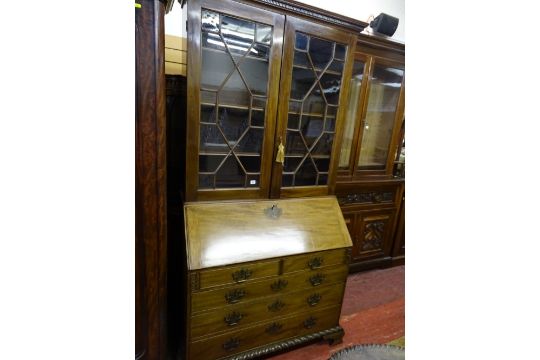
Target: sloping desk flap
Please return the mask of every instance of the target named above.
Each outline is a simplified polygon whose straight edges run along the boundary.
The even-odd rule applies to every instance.
[[[308,198],[219,202],[185,204],[184,210],[189,269],[193,270],[292,255],[353,246],[337,200],[334,196]]]

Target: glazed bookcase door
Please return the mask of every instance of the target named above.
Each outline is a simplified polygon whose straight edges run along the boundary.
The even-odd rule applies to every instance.
[[[369,63],[370,58],[357,54],[354,60],[352,74],[348,84],[350,88],[345,117],[344,118],[344,124],[343,137],[341,143],[340,155],[338,165],[338,177],[341,178],[345,177],[349,181],[355,169],[357,144],[359,139],[359,129],[363,112],[363,100],[365,96],[368,81],[366,79],[369,74]]]
[[[186,200],[207,200],[231,198],[263,198],[268,196],[270,183],[271,163],[275,125],[284,22],[284,16],[241,3],[225,0],[193,0],[188,3],[188,35],[189,41],[188,56],[188,104]]]
[[[399,141],[399,133],[403,117],[404,103],[404,68],[402,64],[382,59],[372,58],[369,71],[369,79],[363,104],[363,112],[359,128],[359,147],[356,152],[355,177],[368,176],[372,175],[391,176],[393,168],[394,154]]]
[[[335,178],[337,151],[342,128],[342,119],[346,110],[344,105],[349,85],[344,79],[350,79],[355,43],[353,35],[326,26],[287,16],[284,41],[284,50],[281,73],[278,121],[274,150],[276,155],[279,144],[284,144],[284,163],[273,161],[271,197],[288,197],[331,194],[334,190],[332,185]]]

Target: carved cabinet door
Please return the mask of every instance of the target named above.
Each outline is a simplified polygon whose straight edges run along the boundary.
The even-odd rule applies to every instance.
[[[388,210],[378,210],[362,212],[358,212],[356,216],[356,228],[354,232],[352,256],[354,260],[363,260],[367,259],[387,256],[391,255],[392,238],[391,237],[394,224],[395,210],[390,209]]]

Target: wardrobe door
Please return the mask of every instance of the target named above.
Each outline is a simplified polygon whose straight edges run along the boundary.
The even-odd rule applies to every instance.
[[[332,194],[334,189],[337,162],[342,123],[346,109],[345,103],[349,86],[348,80],[351,76],[355,39],[354,35],[326,26],[288,16],[285,30],[279,101],[278,124],[273,153],[278,154],[280,143],[284,148],[284,161],[280,162],[278,157],[274,159],[271,193],[272,197],[289,197]]]
[[[186,201],[203,200],[254,198],[267,198],[269,193],[272,156],[282,50],[282,42],[285,17],[256,7],[228,0],[190,0],[188,4],[188,100]]]

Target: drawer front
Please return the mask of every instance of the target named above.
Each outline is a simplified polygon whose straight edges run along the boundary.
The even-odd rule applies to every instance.
[[[299,272],[283,276],[266,279],[256,282],[247,283],[229,287],[212,290],[191,293],[191,308],[193,313],[236,304],[243,304],[262,297],[286,293],[302,289],[308,289],[325,285],[344,282],[348,272],[348,265],[342,265],[335,267],[311,271]]]
[[[258,262],[250,263],[213,270],[203,270],[199,272],[200,289],[204,289],[222,285],[243,283],[271,276],[275,276],[279,274],[279,260],[271,260],[273,261]]]
[[[285,318],[280,318],[251,327],[217,336],[194,341],[190,343],[190,359],[215,359],[228,356],[274,342],[324,330],[338,325],[340,313],[340,306],[335,306]]]
[[[207,336],[219,332],[240,329],[257,322],[268,320],[278,317],[288,316],[298,313],[317,309],[338,304],[341,304],[345,283],[341,283],[323,287],[291,292],[286,294],[268,297],[249,303],[228,307],[194,316],[191,320],[191,334],[192,338],[197,338]]]
[[[300,256],[295,256],[284,259],[283,272],[286,273],[305,270],[316,270],[324,267],[341,264],[346,264],[346,259],[345,257],[346,249],[341,248],[341,249],[319,252],[308,254],[304,254]]]

